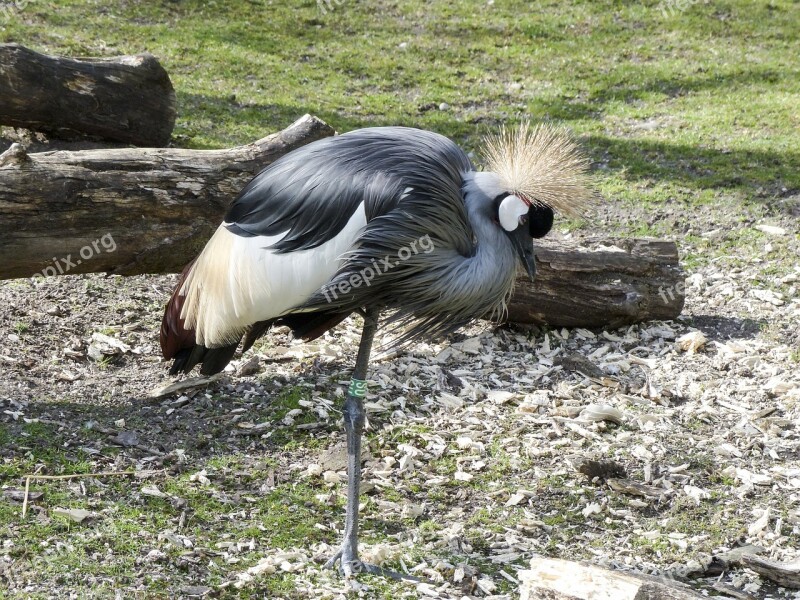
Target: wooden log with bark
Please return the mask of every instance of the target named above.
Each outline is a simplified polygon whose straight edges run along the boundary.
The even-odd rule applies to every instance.
[[[279,157],[310,142],[332,135],[334,130],[319,119],[306,115],[282,131],[246,145],[220,150],[125,148],[106,150],[60,151],[28,154],[16,143],[0,156],[0,279],[71,273],[105,272],[126,275],[148,273],[166,273],[178,271],[197,254],[222,220],[228,204],[254,175]]]
[[[177,272],[198,253],[222,219],[227,206],[249,179],[278,157],[306,143],[335,133],[324,122],[307,115],[281,132],[247,145],[224,150],[127,149],[47,152],[28,154],[17,144],[0,156],[0,279],[69,273],[105,272],[124,275]],[[558,326],[616,326],[652,319],[677,318],[683,306],[682,274],[675,243],[655,240],[598,240],[579,242],[536,240],[538,275],[535,284],[521,278],[508,309],[510,321]]]
[[[680,266],[677,245],[670,241],[647,239],[612,239],[594,238],[577,242],[557,241],[546,239],[536,241],[537,276],[533,284],[524,276],[520,276],[508,308],[509,320],[514,322],[545,324],[555,327],[617,327],[636,322],[656,319],[667,320],[676,318],[683,308],[685,297],[683,270]]]
[[[169,142],[176,118],[176,96],[168,74],[155,57],[149,54],[108,58],[75,59],[45,55],[16,44],[0,44],[0,124],[40,131],[56,137],[84,135],[142,146],[164,146]]]

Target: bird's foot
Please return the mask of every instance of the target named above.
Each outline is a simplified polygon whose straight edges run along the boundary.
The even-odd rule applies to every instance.
[[[356,574],[363,573],[381,576],[396,580],[401,580],[419,582],[423,582],[426,580],[407,574],[401,573],[375,565],[363,562],[358,557],[356,552],[350,546],[346,545],[339,550],[325,563],[324,568],[331,569],[335,569],[338,562],[339,564],[339,571],[345,578],[350,579]]]

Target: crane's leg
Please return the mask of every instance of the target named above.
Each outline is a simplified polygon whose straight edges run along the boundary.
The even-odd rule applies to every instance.
[[[373,570],[359,560],[358,553],[358,530],[359,492],[361,476],[361,448],[362,434],[365,423],[365,415],[363,400],[366,390],[366,377],[369,358],[379,316],[377,309],[371,308],[364,313],[364,325],[354,370],[343,408],[344,424],[346,433],[348,458],[347,462],[348,482],[346,514],[344,540],[341,549],[326,563],[326,567],[333,568],[338,560],[344,576],[349,577],[354,573]]]
[[[370,308],[365,312],[363,330],[355,367],[343,409],[344,421],[346,434],[348,459],[347,463],[348,479],[347,501],[344,539],[341,549],[325,564],[326,568],[333,568],[339,561],[341,570],[346,578],[360,572],[365,572],[397,578],[417,579],[376,566],[364,563],[358,558],[358,534],[359,492],[361,476],[361,448],[362,434],[365,422],[365,413],[363,403],[366,387],[366,379],[368,363],[379,315],[379,310]]]

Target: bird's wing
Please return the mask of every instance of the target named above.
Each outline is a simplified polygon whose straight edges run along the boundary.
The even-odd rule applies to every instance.
[[[369,231],[379,232],[382,224],[419,220],[426,229],[449,226],[457,234],[445,236],[458,252],[470,252],[471,236],[460,190],[464,174],[472,169],[467,157],[453,142],[435,133],[396,127],[364,129],[312,143],[281,158],[257,175],[233,202],[223,223],[194,263],[167,308],[162,345],[175,354],[171,340],[178,340],[184,350],[188,341],[211,348],[236,344],[248,326],[297,311],[326,310],[334,306],[309,307],[305,303],[333,278],[347,258],[362,245],[361,236]],[[402,235],[377,242],[394,252],[410,241]],[[414,211],[417,203],[447,206],[432,216]]]
[[[282,236],[270,247],[281,254],[316,247],[337,236],[357,209],[363,203],[367,221],[398,208],[398,203],[408,188],[419,190],[429,189],[428,196],[445,196],[463,206],[459,190],[462,174],[472,169],[469,160],[460,148],[447,138],[429,131],[400,127],[377,127],[358,130],[312,143],[285,156],[269,166],[248,184],[229,208],[225,220],[229,230],[243,236]]]
[[[303,304],[301,310],[351,312],[365,306],[376,305],[389,309],[383,320],[384,325],[391,324],[391,339],[384,348],[401,345],[416,339],[432,339],[458,329],[473,319],[494,312],[504,300],[503,293],[479,289],[479,273],[473,275],[474,263],[471,259],[475,251],[471,227],[460,203],[435,201],[424,192],[412,190],[403,197],[396,208],[368,222],[359,236],[356,246],[347,254],[337,271],[326,284]],[[454,188],[449,195],[459,197],[460,189]]]

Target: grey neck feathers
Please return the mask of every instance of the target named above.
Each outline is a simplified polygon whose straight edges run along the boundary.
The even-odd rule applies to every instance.
[[[465,179],[464,195],[467,214],[475,236],[475,254],[464,261],[462,276],[470,284],[464,287],[471,290],[476,305],[482,305],[498,316],[505,311],[506,302],[512,290],[517,268],[517,258],[513,247],[507,236],[493,219],[493,200],[501,190],[494,190],[493,173],[475,173]]]

